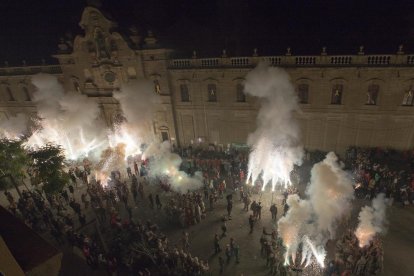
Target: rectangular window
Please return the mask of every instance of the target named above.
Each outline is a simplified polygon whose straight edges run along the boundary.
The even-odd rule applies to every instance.
[[[298,99],[300,104],[307,104],[308,102],[309,85],[307,84],[299,84],[298,89]]]
[[[25,87],[22,88],[25,99],[25,101],[31,101],[31,97],[27,87],[23,86]]]
[[[331,104],[336,105],[341,105],[342,103],[343,85],[341,84],[335,84],[332,89],[331,100]]]
[[[403,100],[402,105],[407,106],[412,106],[413,104],[414,95],[413,95],[414,93],[412,89],[410,87],[410,90],[405,92]]]
[[[243,85],[239,83],[238,85],[237,83],[236,92],[237,102],[246,102],[246,97],[244,93],[244,89]]]
[[[168,132],[162,131],[161,134],[162,141],[168,141],[169,139],[169,137]]]
[[[137,74],[135,68],[133,67],[128,67],[127,72],[129,79],[135,79],[137,78]]]
[[[367,100],[366,104],[369,105],[375,105],[377,104],[377,100],[379,92],[379,85],[373,84],[371,85],[369,85],[367,95]]]
[[[208,101],[211,102],[217,102],[217,91],[216,84],[208,84],[207,88],[208,90]]]
[[[10,88],[10,87],[7,86],[6,88],[6,92],[8,97],[8,101],[16,101],[14,97]]]
[[[188,87],[186,84],[182,84],[180,85],[180,89],[181,101],[184,102],[188,102],[190,101]]]

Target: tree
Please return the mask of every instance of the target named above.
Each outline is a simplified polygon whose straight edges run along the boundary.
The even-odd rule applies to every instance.
[[[36,182],[43,185],[43,189],[47,194],[51,194],[56,193],[62,191],[63,187],[68,183],[69,179],[68,173],[64,171],[65,165],[65,156],[62,148],[59,146],[51,144],[47,144],[41,148],[30,150],[28,154],[31,160],[30,165],[30,169],[34,175]]]
[[[25,178],[25,169],[29,161],[29,158],[23,146],[24,140],[15,140],[4,138],[0,139],[0,184],[1,188],[7,189],[10,185],[14,186],[20,197],[21,196],[21,192],[18,186],[18,180]],[[7,178],[9,181],[8,183]]]

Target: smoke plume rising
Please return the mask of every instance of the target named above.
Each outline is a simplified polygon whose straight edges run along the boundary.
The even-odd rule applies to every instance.
[[[160,96],[155,93],[153,85],[150,81],[143,79],[139,80],[134,80],[122,85],[120,92],[114,91],[113,95],[118,101],[124,117],[127,121],[122,122],[121,127],[127,132],[136,139],[140,139],[140,143],[148,143],[154,140],[152,125],[156,109],[156,105],[161,102]]]
[[[303,153],[302,147],[300,143],[299,130],[297,122],[293,117],[293,113],[299,109],[294,88],[290,81],[288,74],[283,69],[270,67],[262,62],[253,70],[247,74],[245,84],[245,93],[260,98],[261,107],[257,119],[257,128],[255,132],[250,134],[248,138],[248,143],[252,150],[249,157],[249,166],[248,178],[255,182],[261,174],[264,182],[264,186],[270,182],[273,188],[278,182],[287,185],[290,183],[290,172],[293,170],[294,164],[301,164]]]
[[[333,238],[336,230],[335,227],[343,216],[351,211],[351,202],[354,197],[354,191],[351,179],[346,172],[342,170],[337,157],[334,152],[329,152],[323,161],[314,165],[311,171],[311,177],[310,184],[307,190],[307,194],[315,214],[316,214],[318,231],[326,233],[326,237]]]
[[[385,229],[384,225],[385,223],[386,206],[384,194],[380,194],[375,198],[373,199],[371,207],[365,205],[361,210],[359,214],[359,223],[355,233],[358,239],[360,248],[367,246],[377,233],[382,233]]]
[[[324,265],[324,259],[326,255],[325,246],[327,241],[335,237],[337,228],[336,226],[342,218],[349,214],[351,210],[350,205],[353,198],[353,188],[351,180],[338,162],[336,155],[332,152],[329,152],[324,160],[314,165],[311,171],[311,179],[306,193],[309,199],[300,199],[297,195],[289,196],[287,203],[290,208],[285,216],[278,221],[279,233],[287,250],[285,257],[285,262],[287,265],[292,257],[293,262],[299,244],[302,244],[302,257],[301,264],[306,261],[306,265],[310,264],[313,255],[322,268]]]
[[[28,146],[39,146],[51,142],[62,146],[68,158],[74,160],[83,156],[87,156],[95,149],[101,146],[105,138],[105,129],[101,120],[99,120],[100,109],[96,101],[86,96],[75,93],[65,93],[63,87],[58,81],[56,77],[45,74],[39,74],[32,77],[32,82],[36,88],[33,98],[34,103],[36,104],[41,128],[36,131],[28,141]]]
[[[289,264],[289,258],[292,256],[294,262],[294,258],[299,245],[304,235],[307,235],[306,231],[307,223],[310,218],[312,213],[310,203],[305,200],[301,200],[298,195],[294,194],[287,197],[287,203],[289,207],[287,214],[279,219],[278,224],[278,229],[279,235],[282,239],[287,251],[285,255],[285,264]]]

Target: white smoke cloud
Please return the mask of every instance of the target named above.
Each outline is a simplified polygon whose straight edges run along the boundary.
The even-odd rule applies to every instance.
[[[286,264],[290,262],[290,258],[294,259],[299,244],[302,243],[302,257],[301,264],[306,261],[306,265],[310,264],[313,255],[321,267],[324,267],[324,259],[326,255],[325,246],[327,241],[335,237],[337,223],[351,211],[350,207],[354,192],[351,179],[346,172],[342,170],[341,166],[338,162],[337,157],[333,152],[329,152],[324,160],[314,165],[311,171],[311,180],[306,193],[309,198],[300,200],[297,195],[288,197],[287,203],[290,207],[285,217],[282,217],[278,222],[279,232],[287,249],[285,260]]]
[[[189,176],[184,172],[179,170],[182,160],[180,156],[176,154],[171,152],[170,145],[169,141],[166,141],[162,143],[154,143],[149,146],[145,151],[143,155],[143,159],[150,159],[149,169],[151,177],[167,178],[173,189],[179,192],[185,192],[194,190],[198,189],[202,187],[202,176],[200,172],[195,173],[194,177]]]
[[[28,129],[29,120],[27,115],[23,113],[20,113],[15,116],[9,117],[8,119],[4,118],[0,122],[0,138],[17,139],[21,137],[23,135],[27,133]]]
[[[123,124],[123,128],[127,129],[129,133],[133,134],[134,137],[139,137],[143,143],[148,143],[154,139],[152,128],[152,124],[157,106],[161,101],[160,96],[154,92],[153,84],[149,81],[144,79],[130,81],[129,83],[123,84],[119,92],[115,91],[112,96],[118,100],[121,109],[126,120]]]
[[[300,134],[297,122],[293,117],[293,113],[299,109],[294,88],[290,81],[288,74],[283,69],[270,67],[262,62],[253,70],[247,74],[245,84],[245,90],[246,94],[258,97],[261,101],[261,107],[257,119],[257,128],[255,132],[249,135],[248,142],[252,149],[249,158],[249,166],[248,178],[254,182],[262,173],[262,177],[265,184],[271,183],[273,188],[279,181],[286,185],[290,182],[290,172],[293,170],[294,164],[301,164],[303,155],[303,150],[300,141]]]
[[[359,246],[363,247],[367,246],[377,233],[381,233],[385,231],[385,217],[386,211],[385,194],[379,194],[372,202],[372,207],[364,206],[361,210],[359,214],[359,223],[355,233],[359,241]]]
[[[305,200],[301,200],[298,195],[294,194],[287,197],[287,202],[289,209],[285,216],[281,217],[278,222],[278,229],[279,235],[283,240],[283,242],[286,248],[285,259],[285,264],[289,263],[290,255],[293,259],[295,255],[296,257],[296,252],[301,241],[303,237],[306,233],[307,224],[312,215],[310,203]]]
[[[82,127],[89,128],[93,127],[100,113],[100,110],[97,102],[93,99],[77,93],[65,93],[62,86],[54,76],[43,74],[39,74],[32,77],[32,82],[36,87],[37,89],[33,96],[37,108],[38,114],[44,121],[61,122],[64,126],[70,130]]]
[[[30,138],[27,144],[30,146],[40,146],[50,142],[61,145],[66,152],[66,156],[70,159],[77,159],[83,156],[87,156],[96,149],[102,146],[105,142],[106,130],[104,126],[103,121],[99,119],[100,111],[99,107],[96,101],[86,96],[75,93],[65,93],[63,87],[58,81],[56,77],[45,74],[39,74],[32,77],[32,82],[36,88],[36,90],[33,96],[33,100],[37,107],[38,115],[41,119],[39,123],[41,127]]]
[[[327,232],[327,237],[334,238],[337,223],[344,215],[350,212],[351,208],[351,202],[354,197],[354,192],[352,180],[346,172],[342,170],[337,157],[334,152],[329,152],[323,161],[314,165],[311,171],[311,181],[306,194],[309,196],[309,200],[316,215],[318,230],[322,232]]]

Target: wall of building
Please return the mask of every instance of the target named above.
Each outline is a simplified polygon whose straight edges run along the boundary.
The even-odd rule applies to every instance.
[[[380,66],[358,67],[354,66],[340,67],[322,67],[315,65],[306,67],[283,66],[288,72],[295,87],[304,83],[308,84],[308,103],[300,104],[301,110],[296,116],[301,127],[304,147],[311,149],[332,150],[342,153],[350,146],[378,146],[402,149],[411,148],[414,144],[414,110],[412,105],[406,106],[402,105],[404,96],[412,87],[414,70],[413,66]],[[255,130],[255,119],[260,104],[252,98],[247,98],[245,103],[236,102],[236,84],[241,81],[251,68],[239,69],[218,67],[213,69],[191,68],[180,69],[172,68],[170,72],[173,95],[176,102],[175,106],[180,140],[184,144],[188,144],[200,137],[206,137],[210,142],[222,144],[246,142],[247,134]],[[337,84],[343,84],[342,104],[338,105],[331,104],[331,97],[332,89]],[[367,105],[368,89],[371,84],[379,85],[379,91],[375,105]],[[216,83],[218,96],[217,102],[211,103],[207,101],[208,93],[207,88],[209,83]],[[190,97],[190,102],[181,102],[180,87],[183,82],[188,86]]]
[[[117,102],[112,96],[112,91],[120,89],[122,85],[136,79],[144,78],[154,82],[154,91],[160,94],[161,102],[157,109],[153,124],[154,133],[161,139],[166,137],[175,144],[186,145],[199,142],[223,144],[245,143],[249,134],[255,130],[257,113],[261,105],[256,99],[248,96],[244,102],[237,98],[237,86],[242,84],[246,74],[260,62],[266,62],[286,69],[294,86],[308,85],[308,101],[300,104],[301,110],[295,115],[301,127],[303,144],[308,149],[332,150],[343,153],[348,146],[377,146],[404,149],[412,148],[414,144],[414,108],[412,99],[404,105],[403,100],[407,93],[414,93],[414,55],[405,54],[401,46],[396,54],[378,55],[365,55],[362,47],[356,55],[329,56],[325,48],[319,56],[292,56],[290,50],[283,56],[259,56],[256,50],[252,57],[229,57],[225,55],[215,58],[170,59],[172,50],[160,48],[154,36],[150,34],[142,41],[135,33],[128,38],[114,31],[116,24],[106,18],[95,8],[87,7],[83,12],[80,24],[84,32],[69,43],[63,42],[59,44],[59,52],[55,57],[59,60],[60,66],[25,66],[9,68],[0,68],[0,118],[6,119],[20,112],[31,114],[35,113],[35,107],[22,90],[25,86],[31,94],[34,89],[30,83],[30,76],[39,72],[55,74],[61,81],[68,93],[82,93],[97,100],[102,109],[102,117],[109,127],[121,111]],[[343,86],[341,104],[331,104],[333,90],[338,84]],[[368,105],[368,94],[373,84],[379,88],[374,104]],[[209,101],[208,85],[215,85],[217,102]],[[183,101],[181,94],[182,84],[188,88],[188,101]],[[7,87],[12,91],[14,100],[9,99]]]

